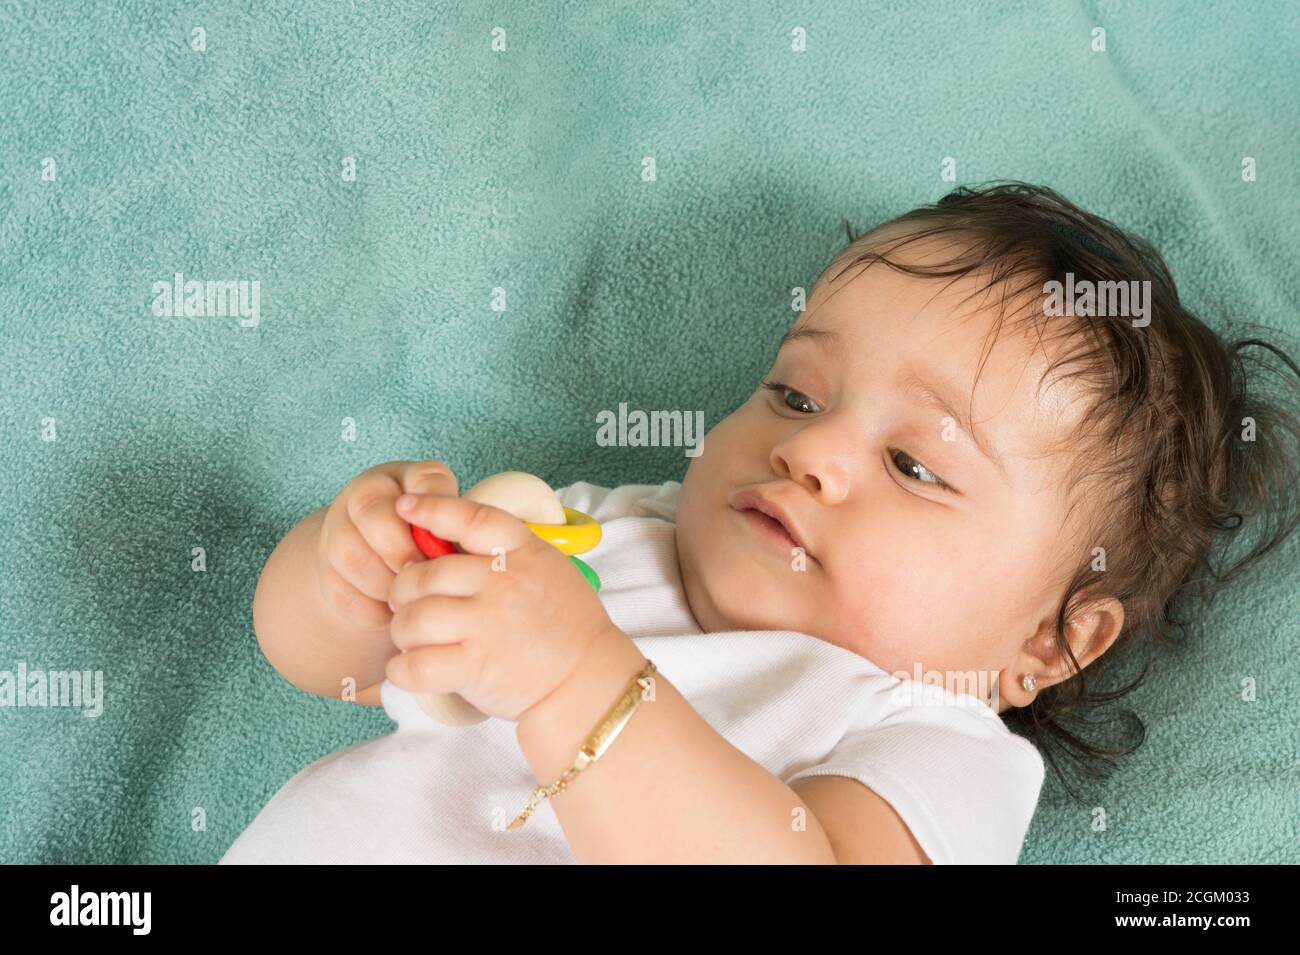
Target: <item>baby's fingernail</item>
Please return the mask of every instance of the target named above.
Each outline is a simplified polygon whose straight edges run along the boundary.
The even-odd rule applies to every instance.
[[[396,505],[399,510],[408,511],[412,509],[416,503],[417,499],[414,495],[408,494],[402,494],[397,500]]]

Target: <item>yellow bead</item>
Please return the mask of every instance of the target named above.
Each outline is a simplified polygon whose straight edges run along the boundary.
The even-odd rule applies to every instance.
[[[538,537],[554,546],[566,555],[575,555],[584,553],[596,547],[601,540],[601,528],[599,523],[586,514],[565,506],[566,524],[552,524],[526,523]]]

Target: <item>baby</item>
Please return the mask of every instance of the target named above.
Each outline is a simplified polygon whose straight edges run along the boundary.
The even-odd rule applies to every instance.
[[[598,597],[560,553],[505,512],[458,498],[456,478],[440,462],[395,462],[367,470],[287,535],[267,562],[254,601],[254,625],[264,654],[285,677],[306,691],[386,707],[398,730],[323,758],[280,789],[221,862],[1016,862],[1031,819],[1054,745],[1087,759],[1116,754],[1078,736],[1065,717],[1121,694],[1088,695],[1084,673],[1112,649],[1175,627],[1183,598],[1208,594],[1295,528],[1297,422],[1294,382],[1276,405],[1247,387],[1246,348],[1261,347],[1300,375],[1288,356],[1256,338],[1227,345],[1181,305],[1167,267],[1151,246],[1043,188],[1014,183],[957,191],[856,237],[818,280],[759,388],[711,431],[681,482],[604,488],[581,482],[559,491],[561,502],[602,522],[603,541],[583,558],[603,581]],[[567,774],[588,732],[641,674],[640,703],[598,761]],[[415,694],[457,692],[495,719],[455,728],[429,719]],[[413,523],[460,543],[463,553],[425,562],[409,535]],[[1251,549],[1230,566],[1218,559],[1247,516],[1263,523]]]

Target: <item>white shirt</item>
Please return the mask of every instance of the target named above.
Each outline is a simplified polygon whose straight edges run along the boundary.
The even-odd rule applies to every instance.
[[[601,577],[600,596],[612,620],[719,734],[785,782],[827,773],[858,779],[892,805],[933,863],[1016,863],[1044,778],[1044,763],[1034,744],[1010,731],[991,707],[972,696],[888,674],[853,651],[794,631],[702,632],[684,597],[675,545],[675,513],[680,484],[626,485],[611,489],[580,482],[558,492],[563,503],[602,522],[602,543],[582,557]],[[538,785],[516,741],[516,723],[494,718],[469,727],[446,727],[427,716],[409,693],[384,680],[380,697],[396,731],[332,753],[297,773],[267,804],[221,859],[220,863],[575,863],[549,799],[515,832],[504,831]]]

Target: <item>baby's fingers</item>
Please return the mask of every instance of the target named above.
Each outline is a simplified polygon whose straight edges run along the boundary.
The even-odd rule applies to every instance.
[[[403,492],[415,494],[442,494],[453,496],[458,495],[458,481],[448,465],[440,461],[427,460],[416,462],[403,462],[399,480]]]
[[[351,522],[368,548],[376,554],[394,575],[411,563],[424,560],[424,556],[415,544],[409,524],[396,514],[395,497],[377,495],[355,508]],[[386,591],[382,596],[387,599]]]
[[[327,567],[365,596],[386,604],[390,594],[394,573],[364,537],[353,521],[341,520],[329,527],[324,546]]]
[[[452,693],[464,686],[472,674],[473,665],[467,648],[464,643],[434,646],[424,646],[398,654],[390,658],[386,665],[386,676],[393,684],[402,689],[414,692],[433,693]]]

